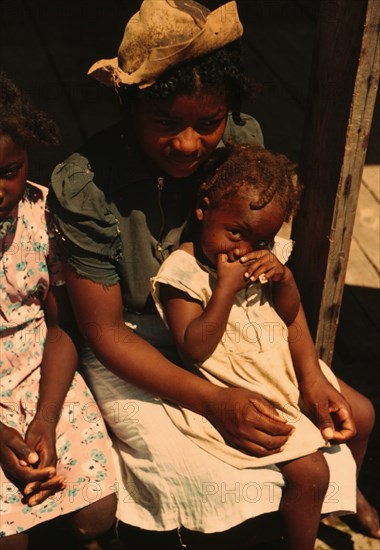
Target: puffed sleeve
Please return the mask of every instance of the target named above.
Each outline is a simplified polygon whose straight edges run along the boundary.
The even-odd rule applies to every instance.
[[[225,145],[228,140],[231,139],[236,143],[254,143],[264,147],[264,140],[261,128],[257,120],[248,114],[241,113],[241,119],[245,124],[241,126],[236,124],[233,120],[232,113],[228,113],[227,122],[225,131],[219,146]]]
[[[63,268],[58,244],[56,236],[52,229],[52,224],[48,221],[47,227],[48,229],[48,254],[46,259],[48,268],[50,285],[53,286],[61,286],[65,284]],[[49,216],[49,212],[47,212],[47,219]]]
[[[121,244],[119,222],[106,199],[104,192],[94,181],[94,174],[87,159],[76,152],[68,158],[65,162],[58,165],[53,172],[48,197],[48,207],[52,215],[62,254],[64,258],[75,270],[79,275],[108,286],[116,283],[119,279],[116,267],[121,251]]]

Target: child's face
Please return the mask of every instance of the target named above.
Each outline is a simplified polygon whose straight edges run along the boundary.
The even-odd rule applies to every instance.
[[[230,261],[234,261],[246,254],[255,250],[266,249],[271,245],[275,236],[283,224],[284,218],[284,211],[275,198],[261,210],[252,210],[249,205],[251,201],[249,193],[241,193],[231,200],[228,204],[224,203],[214,208],[196,209],[197,218],[202,221],[201,238],[201,246],[204,253],[212,264],[216,265],[218,253],[226,253]]]
[[[221,90],[216,92],[202,92],[191,95],[179,95],[169,99],[141,99],[138,103],[136,113],[136,130],[139,142],[144,152],[157,168],[166,174],[176,178],[181,178],[189,176],[197,170],[217,146],[222,137],[225,128],[228,109],[225,92]]]
[[[18,145],[6,134],[0,134],[0,221],[4,220],[12,210],[18,203],[22,197],[25,189],[28,169],[28,156],[26,151],[22,147]]]

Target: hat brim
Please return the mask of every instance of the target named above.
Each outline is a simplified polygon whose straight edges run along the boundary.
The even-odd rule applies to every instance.
[[[171,68],[216,50],[240,38],[243,33],[243,27],[239,19],[235,0],[231,1],[210,13],[207,17],[206,23],[199,33],[188,41],[152,49],[147,57],[137,70],[131,73],[126,73],[119,66],[117,58],[99,60],[89,69],[88,74],[94,77],[105,86],[113,86],[121,84],[130,85],[137,85],[141,89],[151,86],[165,72]]]

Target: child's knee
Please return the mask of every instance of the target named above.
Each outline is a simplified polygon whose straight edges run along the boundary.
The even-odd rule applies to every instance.
[[[354,418],[356,424],[357,432],[357,437],[368,437],[372,431],[375,421],[375,409],[372,403],[368,398],[361,394],[360,395],[360,399],[356,400],[356,402],[353,408]]]
[[[322,452],[317,452],[305,458],[305,464],[303,467],[303,478],[305,481],[319,498],[323,498],[326,493],[329,485],[330,477],[330,473],[328,465]]]
[[[115,521],[116,503],[116,494],[111,494],[80,510],[73,515],[71,519],[71,528],[75,537],[80,540],[87,541],[99,538],[101,536],[111,529]]]
[[[318,500],[323,500],[328,488],[330,479],[330,473],[328,465],[322,453],[318,451],[310,455],[297,459],[286,465],[282,469],[286,482],[303,492],[305,491],[310,493]]]
[[[315,489],[316,494],[318,494],[321,498],[324,497],[328,489],[329,484],[330,480],[330,473],[329,468],[324,456],[321,452],[317,452],[312,455],[312,460],[310,469],[307,473],[310,482]]]

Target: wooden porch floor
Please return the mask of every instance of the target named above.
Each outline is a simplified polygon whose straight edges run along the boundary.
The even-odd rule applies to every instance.
[[[138,8],[141,0],[0,0],[0,66],[46,110],[56,119],[61,128],[62,142],[60,147],[46,151],[37,149],[32,160],[30,179],[47,185],[52,168],[91,135],[118,119],[118,104],[112,93],[86,77],[86,71],[95,60],[115,56],[126,22]],[[236,0],[245,29],[245,50],[247,71],[262,83],[262,92],[255,104],[246,104],[246,110],[255,116],[262,126],[267,148],[281,151],[297,162],[301,146],[304,115],[306,107],[318,8],[318,0]],[[337,374],[370,398],[375,405],[380,417],[380,394],[378,369],[380,362],[379,250],[380,166],[380,105],[378,100],[368,148],[351,250],[334,358],[332,367]],[[377,423],[363,470],[363,482],[370,500],[380,509],[379,460],[380,456],[379,427]],[[319,548],[356,549],[380,548],[376,541],[355,537],[352,532],[340,534],[339,528],[327,527],[321,530]],[[204,4],[212,8],[225,2],[217,0],[204,0]]]

